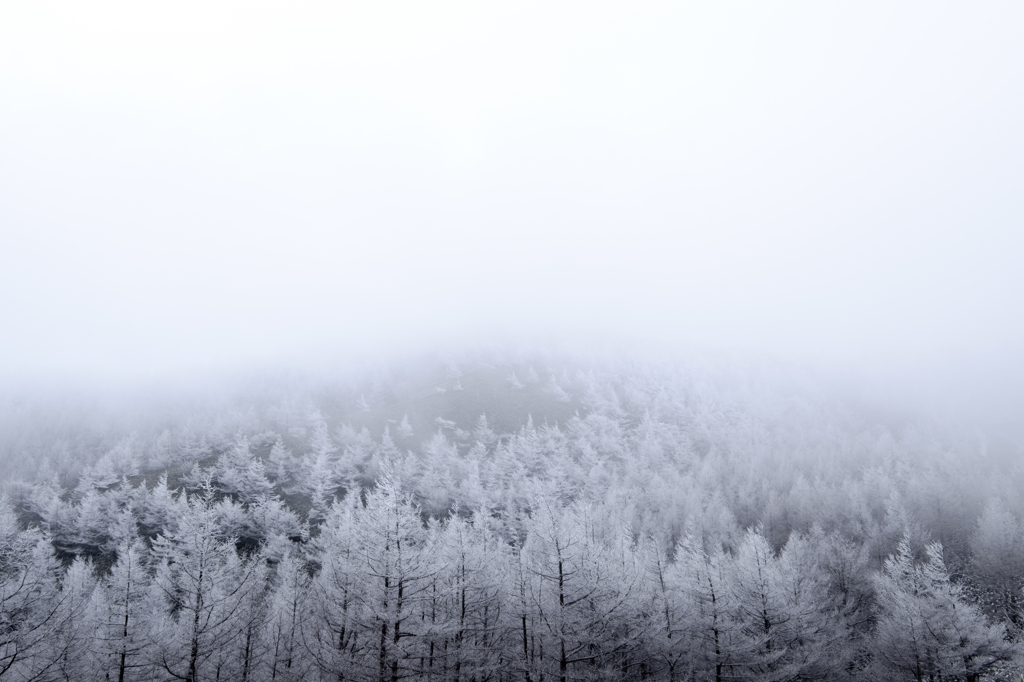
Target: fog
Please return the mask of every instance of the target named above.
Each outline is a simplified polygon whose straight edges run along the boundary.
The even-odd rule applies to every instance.
[[[32,680],[431,680],[676,682],[681,680],[1024,681],[1024,37],[1024,4],[1005,2],[317,2],[101,2],[2,3],[0,21],[0,678]]]
[[[1013,3],[566,3],[179,4],[55,3],[8,4],[0,14],[0,375],[10,382],[154,380],[271,365],[304,364],[472,342],[601,340],[778,357],[873,383],[878,395],[957,396],[962,406],[1015,412],[1022,372],[1024,121],[1024,9]]]

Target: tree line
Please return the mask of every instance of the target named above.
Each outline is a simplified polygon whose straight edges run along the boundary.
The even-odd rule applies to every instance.
[[[375,439],[366,427],[335,420],[309,405],[288,417],[280,404],[244,421],[228,439],[215,430],[162,440],[179,464],[157,468],[140,461],[138,434],[116,444],[69,483],[58,475],[7,487],[0,509],[0,679],[77,680],[546,680],[1016,680],[1020,674],[1024,587],[1024,533],[1012,489],[1018,470],[978,451],[925,425],[894,432],[822,402],[678,380],[662,373],[588,373],[544,380],[523,368],[501,384],[526,406],[544,407],[543,397],[573,410],[561,423],[525,414],[520,427],[502,433],[485,415],[395,413]],[[473,390],[473,374],[448,371],[448,389]],[[362,415],[380,395],[360,393]]]
[[[374,489],[353,492],[331,506],[312,537],[293,515],[265,498],[241,503],[219,493],[209,477],[194,493],[173,495],[164,486],[142,496],[154,499],[122,508],[101,540],[111,565],[98,571],[101,559],[74,558],[65,568],[55,556],[52,538],[37,528],[21,530],[9,505],[3,510],[2,633],[0,640],[0,677],[13,679],[120,680],[503,680],[819,680],[844,679],[979,680],[1006,673],[1020,651],[1004,624],[994,625],[949,576],[939,543],[929,544],[920,559],[906,535],[878,572],[864,548],[835,533],[795,534],[776,552],[758,527],[749,529],[731,552],[688,533],[669,547],[652,537],[636,537],[613,508],[560,499],[556,490],[537,490],[528,507],[507,515],[453,514],[441,520],[427,518],[389,472]],[[139,535],[139,519],[147,519],[159,507],[167,524],[150,540]],[[257,543],[240,543],[239,523],[261,534]]]

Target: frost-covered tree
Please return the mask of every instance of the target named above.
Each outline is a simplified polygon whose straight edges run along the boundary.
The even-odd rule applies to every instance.
[[[571,397],[559,383],[554,374],[551,374],[548,381],[543,388],[544,393],[552,397],[557,401],[567,403],[571,401]]]
[[[149,572],[144,560],[146,555],[143,545],[137,538],[124,538],[117,549],[117,560],[112,567],[109,575],[103,578],[93,593],[89,608],[88,622],[93,632],[90,649],[93,661],[92,668],[101,678],[119,681],[151,679],[154,672],[148,666],[146,649],[149,644],[145,603],[150,586]]]
[[[627,655],[641,636],[640,625],[630,607],[638,597],[639,567],[621,546],[622,538],[612,529],[600,529],[587,506],[559,508],[549,499],[537,499],[527,526],[524,550],[528,606],[533,610],[534,636],[547,655],[539,661],[539,670],[562,681],[626,671],[632,662]]]
[[[0,552],[0,677],[37,679],[54,670],[62,653],[54,650],[51,641],[67,624],[61,621],[67,613],[57,582],[59,566],[55,559],[48,537],[35,531],[18,532],[9,509],[3,509],[0,504],[0,540],[5,551]]]
[[[151,489],[141,488],[136,498],[133,511],[138,521],[140,533],[150,537],[155,537],[160,534],[166,535],[176,527],[187,506],[185,495],[175,494],[168,485],[168,479],[167,474],[163,472]]]
[[[295,552],[289,551],[276,564],[262,639],[265,655],[261,678],[284,682],[296,682],[310,678],[313,672],[314,660],[307,654],[308,650],[304,638],[305,631],[314,629],[303,624],[310,618],[311,603],[310,574],[305,562]]]
[[[91,562],[78,558],[69,567],[59,575],[59,593],[54,595],[53,618],[46,636],[40,659],[41,665],[37,674],[41,679],[74,680],[84,679],[90,671],[89,651],[91,634],[86,617],[87,609],[95,584]]]
[[[687,596],[685,582],[686,578],[681,562],[670,561],[669,552],[654,539],[639,548],[638,555],[643,561],[647,579],[642,583],[647,592],[641,603],[649,608],[650,620],[643,642],[648,660],[643,663],[643,673],[658,673],[670,682],[684,679],[690,669],[691,645],[689,627],[693,615],[690,611],[694,604]]]
[[[971,538],[972,564],[974,578],[979,588],[980,606],[1008,626],[1017,638],[1024,629],[1024,527],[1019,520],[1010,513],[1000,501],[994,499],[986,507]]]
[[[404,414],[398,428],[398,435],[402,438],[411,438],[414,434],[414,430],[408,418],[408,414]]]
[[[307,461],[302,484],[302,491],[309,499],[311,508],[308,514],[310,522],[319,522],[326,518],[342,484],[343,480],[326,454],[321,452],[312,461]]]
[[[680,564],[685,612],[689,614],[681,634],[688,642],[688,656],[677,664],[681,669],[699,678],[719,682],[739,677],[751,654],[748,638],[744,634],[739,616],[739,599],[735,596],[733,567],[729,556],[715,546],[706,552],[699,538],[689,533],[677,549],[676,561]]]
[[[509,557],[504,544],[481,524],[475,524],[454,514],[437,532],[438,571],[434,576],[429,598],[420,602],[424,615],[431,623],[428,655],[432,663],[433,673],[444,679],[461,680],[483,679],[500,666],[505,639],[503,569]]]
[[[935,542],[926,547],[927,562],[916,564],[909,539],[905,536],[898,545],[897,552],[886,560],[883,571],[876,579],[879,610],[873,650],[879,673],[892,680],[960,680],[975,682],[994,666],[1012,658],[1012,649],[1006,641],[1004,627],[989,625],[979,610],[965,601],[959,586],[950,581],[942,556],[942,546]]]
[[[212,479],[217,488],[224,493],[233,496],[246,505],[264,497],[271,492],[272,487],[266,476],[265,467],[262,462],[253,456],[248,438],[239,433],[230,449],[219,457],[212,470]]]
[[[355,530],[358,515],[362,513],[362,503],[357,495],[349,495],[339,503],[334,505],[321,527],[315,545],[320,562],[320,569],[309,585],[309,610],[300,625],[303,644],[312,655],[316,664],[324,674],[339,680],[350,679],[358,668],[358,658],[367,645],[367,639],[375,634],[365,629],[362,617],[362,583],[360,571],[362,567]]]
[[[273,478],[276,485],[290,492],[293,485],[298,482],[301,463],[290,449],[286,447],[282,439],[278,437],[272,446],[269,458],[269,473]]]
[[[422,603],[429,598],[437,568],[428,534],[422,523],[417,510],[395,482],[386,476],[366,497],[365,507],[358,510],[354,520],[354,577],[357,582],[358,622],[360,629],[366,633],[366,641],[360,648],[357,662],[364,675],[381,682],[394,682],[418,674],[430,654],[424,647],[431,624],[422,618]]]
[[[491,447],[498,439],[496,433],[490,428],[486,414],[481,414],[478,419],[474,428],[472,435],[476,442],[480,443],[487,448]]]
[[[152,647],[156,666],[173,678],[196,682],[223,674],[226,678],[240,673],[239,662],[225,655],[243,650],[252,602],[263,592],[265,585],[262,556],[244,560],[237,555],[233,538],[223,538],[218,523],[212,490],[208,490],[191,498],[176,529],[167,536],[159,536],[154,542],[154,553],[160,561],[152,589],[163,598],[165,613],[162,618],[155,618],[151,627]]]
[[[77,506],[77,515],[74,526],[74,535],[79,551],[91,553],[114,553],[119,539],[119,527],[123,522],[122,517],[127,501],[123,496],[110,493],[103,494],[91,487],[85,493]],[[129,489],[125,482],[123,490]]]
[[[124,476],[135,476],[139,471],[141,462],[140,449],[140,440],[137,434],[133,433],[124,438],[113,448],[100,457],[93,466],[86,466],[83,470],[79,485],[80,489],[95,488],[105,489],[116,483]]]

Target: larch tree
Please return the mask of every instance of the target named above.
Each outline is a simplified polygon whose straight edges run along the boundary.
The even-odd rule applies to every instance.
[[[681,633],[687,640],[688,658],[679,661],[680,671],[697,678],[720,682],[737,678],[739,672],[749,659],[749,644],[742,631],[738,614],[739,605],[734,593],[735,580],[731,558],[717,546],[707,552],[698,537],[689,532],[677,548],[676,560],[681,569],[685,608],[689,615],[686,626]]]
[[[783,635],[777,641],[787,649],[783,665],[778,667],[779,679],[801,680],[814,679],[833,679],[843,670],[849,669],[853,655],[851,619],[853,610],[836,601],[830,574],[818,555],[819,544],[802,535],[793,533],[775,561],[777,579],[775,587],[780,593],[784,622]]]
[[[499,666],[503,645],[503,598],[502,569],[508,558],[504,545],[483,527],[456,515],[450,517],[442,527],[435,529],[440,567],[434,578],[429,600],[422,601],[423,617],[431,622],[427,655],[432,666],[443,679],[459,682],[484,679]]]
[[[425,655],[424,648],[431,625],[420,618],[422,602],[430,598],[434,577],[438,569],[428,534],[416,508],[394,480],[385,475],[376,488],[367,493],[365,507],[356,514],[354,527],[355,541],[354,570],[358,581],[359,619],[362,630],[371,634],[360,651],[363,670],[373,670],[376,682],[392,682],[418,675]]]
[[[50,537],[35,530],[19,531],[16,519],[6,500],[0,499],[0,678],[14,679],[21,678],[32,679],[51,669],[56,661],[50,656],[49,639],[61,626],[60,619],[63,613],[62,596],[58,589],[57,580],[59,565],[54,557]]]
[[[986,507],[970,540],[973,573],[978,589],[979,604],[986,611],[1008,626],[1014,638],[1020,638],[1024,630],[1024,525],[997,500],[993,500]]]
[[[531,593],[528,598],[534,610],[537,634],[543,641],[546,674],[565,682],[572,679],[590,678],[598,674],[630,664],[624,655],[639,638],[631,626],[629,610],[637,588],[640,568],[631,562],[620,561],[616,545],[618,538],[598,527],[586,505],[559,509],[551,499],[537,499],[528,525],[524,553],[527,559],[526,569],[534,578],[528,582]]]
[[[89,657],[92,635],[86,616],[89,603],[96,583],[91,562],[77,557],[59,578],[60,590],[55,607],[54,618],[46,638],[43,658],[45,665],[40,677],[72,682],[86,678],[91,671]]]
[[[246,636],[246,622],[252,602],[265,588],[262,556],[246,560],[239,558],[233,538],[223,537],[218,526],[212,488],[192,497],[175,531],[154,541],[154,552],[159,561],[154,587],[164,598],[168,615],[150,631],[158,666],[171,678],[196,682],[228,672],[224,653],[239,650],[239,640]]]
[[[276,485],[287,491],[296,482],[295,478],[299,469],[299,462],[292,452],[284,443],[282,439],[278,436],[272,446],[268,459],[270,473]]]
[[[102,579],[93,594],[89,609],[89,620],[93,630],[92,654],[94,659],[94,668],[106,678],[119,681],[151,679],[152,671],[148,669],[145,651],[148,643],[145,601],[150,585],[150,577],[144,560],[145,550],[138,538],[125,538],[118,547],[117,558],[109,574]]]
[[[265,465],[253,455],[248,438],[239,433],[230,449],[219,457],[212,471],[213,481],[221,492],[230,495],[243,504],[247,505],[266,496],[271,492],[272,487],[266,476]]]
[[[340,682],[354,678],[359,656],[372,634],[364,628],[361,617],[362,599],[361,556],[357,550],[355,529],[356,517],[362,513],[362,503],[358,495],[348,495],[340,502],[333,505],[313,543],[321,567],[309,584],[309,617],[299,623],[303,643],[323,673]],[[299,575],[288,578],[286,573],[281,580],[299,580]],[[277,606],[282,609],[288,602]]]
[[[293,551],[288,551],[276,564],[262,639],[266,651],[261,678],[284,682],[298,682],[311,677],[314,661],[308,656],[304,640],[304,621],[310,616],[310,585],[311,577],[305,561]]]
[[[921,565],[915,563],[909,539],[905,536],[898,545],[897,552],[886,560],[883,571],[876,579],[879,610],[873,650],[878,671],[889,679],[919,681],[944,679],[976,682],[989,670],[1012,657],[1012,648],[1005,640],[1005,628],[988,624],[979,610],[963,600],[961,588],[950,580],[942,556],[942,546],[935,542],[926,547],[927,561]]]
[[[669,553],[661,543],[651,540],[642,547],[641,551],[647,575],[644,584],[648,594],[644,600],[649,606],[651,621],[644,639],[644,646],[651,660],[645,662],[645,673],[659,673],[667,677],[669,682],[685,679],[689,670],[687,663],[692,649],[688,630],[693,602],[686,599],[683,568],[679,561],[669,561]]]

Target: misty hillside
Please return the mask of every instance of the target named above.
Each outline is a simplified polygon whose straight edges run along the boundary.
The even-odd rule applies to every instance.
[[[602,2],[582,1],[280,2],[0,1],[0,682],[1024,682],[1024,30],[1024,2]]]
[[[56,403],[41,394],[9,397],[4,410],[3,613],[0,678],[63,679],[437,679],[441,680],[640,679],[691,680],[930,679],[1009,679],[1018,673],[1024,629],[1024,465],[1019,447],[926,416],[900,416],[852,398],[813,376],[766,366],[695,365],[494,353],[454,359],[405,362],[325,377],[269,375],[201,393]]]

